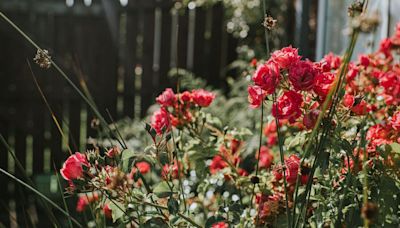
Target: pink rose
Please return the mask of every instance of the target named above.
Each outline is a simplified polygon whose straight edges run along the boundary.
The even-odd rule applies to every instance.
[[[170,126],[169,113],[164,108],[160,108],[160,109],[154,112],[151,118],[151,125],[159,135],[163,133],[163,130],[169,130]]]
[[[257,86],[249,86],[248,89],[248,99],[251,108],[257,108],[260,106],[264,99],[266,94],[261,87]]]
[[[60,171],[60,172],[62,176],[65,180],[71,181],[75,179],[82,178],[83,176],[83,170],[82,166],[90,167],[89,166],[89,164],[84,154],[82,154],[78,152],[76,152],[76,153],[72,155],[64,162],[63,166]]]
[[[212,92],[206,91],[202,89],[197,89],[199,90],[193,90],[192,93],[192,97],[194,102],[198,105],[202,107],[208,107],[212,102],[215,98],[215,96]]]
[[[167,88],[163,93],[156,98],[156,101],[162,106],[173,106],[176,102],[177,101],[176,96],[171,88]]]
[[[279,83],[280,77],[280,73],[279,68],[277,64],[271,61],[270,61],[265,64],[259,66],[255,72],[252,79],[256,85],[261,87],[262,89],[266,91],[267,94],[272,94]]]

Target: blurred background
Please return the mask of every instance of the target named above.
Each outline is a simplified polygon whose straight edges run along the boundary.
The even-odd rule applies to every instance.
[[[228,93],[227,79],[237,79],[243,76],[234,63],[249,63],[254,59],[260,59],[266,56],[263,21],[262,0],[197,0],[191,1],[151,0],[1,0],[0,11],[6,15],[42,48],[48,50],[53,60],[63,68],[73,82],[80,86],[87,87],[104,117],[110,116],[116,120],[124,118],[139,121],[146,116],[149,106],[153,104],[155,97],[167,87],[175,87],[174,79],[169,76],[174,69],[181,68],[191,72],[212,87]],[[61,199],[54,170],[60,168],[67,155],[67,144],[75,151],[86,150],[88,138],[96,137],[98,132],[92,128],[94,115],[78,95],[52,66],[49,70],[42,69],[32,61],[37,51],[5,21],[0,19],[0,132],[35,183],[37,188],[59,203]],[[277,20],[277,26],[269,37],[272,51],[291,44],[298,48],[301,55],[312,60],[319,59],[331,51],[339,55],[346,46],[347,8],[352,0],[268,0],[267,12]],[[0,176],[0,223],[6,227],[13,226],[29,227],[39,221],[39,227],[48,227],[46,216],[27,190],[10,181],[6,176]],[[396,0],[370,1],[369,13],[378,15],[381,24],[375,33],[361,36],[357,44],[356,52],[372,52],[380,39],[392,33],[399,16],[400,2]],[[0,167],[18,176],[23,176],[5,145],[0,144]],[[66,136],[62,139],[33,81],[32,73],[27,62],[31,63],[33,72],[37,79]],[[243,90],[243,98],[248,95]]]

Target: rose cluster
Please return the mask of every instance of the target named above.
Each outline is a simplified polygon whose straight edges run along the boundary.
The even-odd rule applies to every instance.
[[[215,95],[211,92],[202,89],[192,90],[191,92],[187,91],[177,94],[175,94],[171,88],[167,88],[163,93],[156,98],[157,103],[161,106],[159,110],[155,111],[151,117],[151,125],[154,130],[159,134],[163,134],[163,131],[169,130],[171,126],[180,127],[188,123],[192,122],[194,117],[193,113],[196,108],[203,107],[208,107],[212,102],[215,98]]]

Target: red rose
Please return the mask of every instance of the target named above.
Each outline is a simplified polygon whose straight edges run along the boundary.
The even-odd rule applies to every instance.
[[[345,107],[349,108],[353,107],[355,100],[354,96],[350,94],[345,94],[343,98],[343,103]]]
[[[327,95],[328,94],[333,82],[334,82],[335,76],[334,74],[329,72],[325,72],[325,73],[318,74],[315,78],[315,85],[314,83],[313,91],[318,95],[324,99]]]
[[[385,92],[386,93],[390,95],[395,95],[397,96],[400,92],[400,76],[394,72],[392,71],[388,71],[390,72],[385,73],[380,76],[379,81],[380,85],[384,88]]]
[[[72,155],[66,160],[61,169],[60,172],[62,176],[65,180],[71,181],[75,179],[82,178],[83,176],[83,170],[82,166],[84,166],[88,167],[89,165],[85,155],[78,152],[76,152],[76,153]]]
[[[322,66],[323,71],[326,72],[337,69],[340,67],[341,61],[341,57],[336,55],[331,52],[324,56],[324,57],[320,62]]]
[[[98,200],[99,198],[97,193],[93,192],[92,194],[86,193],[80,196],[77,203],[76,210],[78,212],[83,212],[89,204],[93,202]]]
[[[220,170],[225,168],[229,166],[228,165],[223,159],[220,155],[216,155],[212,160],[212,161],[209,168],[210,168],[211,175],[216,173]]]
[[[296,155],[290,155],[289,158],[285,159],[286,170],[285,173],[286,177],[286,181],[290,184],[292,184],[296,183],[297,179],[297,177],[300,165],[300,158]]]
[[[136,165],[137,166],[133,168],[131,173],[134,174],[135,174],[137,170],[136,171],[136,167],[138,167],[137,168],[141,174],[145,174],[149,172],[151,167],[150,168],[150,164],[144,161],[136,163]]]
[[[300,117],[302,112],[301,112],[300,108],[303,101],[302,95],[294,91],[286,91],[282,96],[277,99],[277,103],[273,105],[272,112],[273,116],[276,117],[278,116],[279,119],[285,119],[289,120],[290,123],[293,123],[296,119]]]
[[[160,109],[154,112],[151,118],[151,125],[159,135],[163,133],[162,131],[165,130],[169,130],[170,126],[170,119],[168,111],[164,108],[160,108]]]
[[[262,88],[258,86],[249,86],[248,89],[248,99],[251,108],[257,108],[260,106],[264,99],[266,94]]]
[[[180,94],[180,99],[183,103],[187,103],[190,102],[192,98],[192,94],[190,92],[186,91]]]
[[[277,64],[271,61],[270,61],[265,64],[259,66],[255,72],[252,79],[256,85],[260,86],[263,90],[265,90],[267,94],[272,94],[279,83],[280,75],[280,73],[279,68]]]
[[[172,106],[176,103],[177,99],[176,96],[171,88],[167,88],[163,93],[156,98],[156,101],[162,106]]]
[[[390,38],[386,38],[382,40],[380,44],[379,51],[385,54],[386,57],[392,56],[391,55],[390,53],[392,44],[391,41],[391,39]]]
[[[366,55],[361,55],[360,54],[359,59],[360,64],[366,68],[370,65],[371,61],[369,57]]]
[[[300,61],[296,64],[291,66],[289,70],[289,79],[291,83],[296,90],[308,91],[312,89],[314,85],[315,81],[315,78],[317,74],[317,70],[310,61]]]
[[[219,222],[214,224],[210,227],[213,228],[229,228],[229,225],[227,223],[223,222]]]
[[[111,219],[112,217],[112,211],[109,206],[109,204],[105,204],[103,207],[103,212],[106,218],[107,218]]]
[[[213,93],[206,91],[202,89],[198,89],[200,90],[193,90],[192,93],[192,97],[194,102],[198,105],[202,107],[208,107],[212,102],[215,98],[215,96]]]
[[[393,142],[390,138],[390,129],[388,129],[388,127],[381,124],[377,124],[369,128],[366,137],[366,139],[370,141],[370,143],[374,146],[379,146],[385,144],[389,144]]]
[[[260,149],[259,166],[261,168],[269,169],[271,166],[273,162],[274,157],[273,155],[267,146],[262,146]]]
[[[283,48],[280,50],[274,51],[271,56],[272,61],[273,61],[278,64],[280,68],[284,69],[288,68],[293,65],[297,63],[301,58],[302,57],[298,55],[298,50],[297,48],[293,48],[290,46],[288,47]]]

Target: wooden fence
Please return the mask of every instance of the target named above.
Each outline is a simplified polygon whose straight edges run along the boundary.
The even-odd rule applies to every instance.
[[[142,118],[156,96],[166,87],[171,86],[171,81],[167,76],[170,69],[177,66],[188,69],[203,77],[211,84],[218,86],[224,74],[225,66],[236,58],[236,49],[238,41],[226,32],[224,22],[224,8],[218,4],[208,8],[182,9],[176,12],[173,0],[138,0],[120,1],[127,4],[122,6],[119,1],[110,0],[76,1],[71,0],[15,1],[0,1],[0,10],[8,16],[44,49],[48,49],[52,57],[67,73],[76,84],[80,83],[80,78],[84,79],[102,114],[107,117],[106,108],[115,119],[127,116],[133,118]],[[0,19],[0,133],[9,143],[29,175],[34,176],[39,184],[43,182],[41,191],[50,192],[54,187],[54,181],[43,180],[36,174],[51,173],[55,166],[59,169],[62,162],[67,156],[65,144],[69,144],[75,152],[86,148],[86,139],[96,133],[90,126],[94,115],[78,95],[52,67],[48,70],[40,69],[32,60],[36,52],[18,33]],[[12,212],[32,214],[27,200],[7,200],[24,196],[24,191],[1,175],[0,180],[0,221],[7,226],[13,223]],[[27,62],[31,62],[34,73],[66,135],[64,142],[52,120],[46,107],[35,86]],[[0,167],[21,177],[21,174],[4,146],[0,143]],[[18,224],[27,224],[23,217],[16,215]]]

